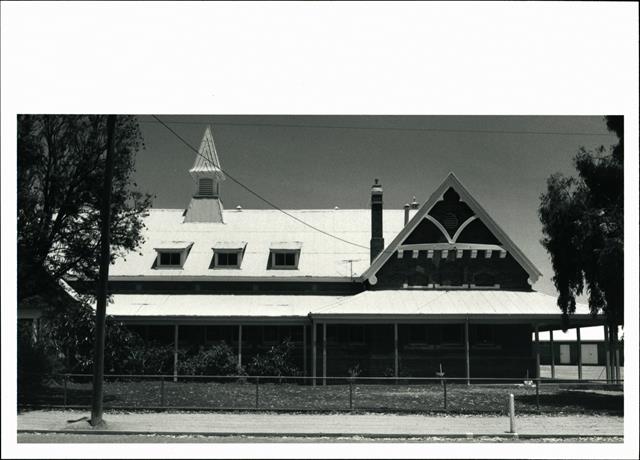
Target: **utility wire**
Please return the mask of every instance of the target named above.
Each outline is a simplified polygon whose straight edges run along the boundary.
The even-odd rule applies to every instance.
[[[343,242],[357,247],[369,250],[370,248],[347,240],[327,232],[312,225],[293,215],[282,209],[247,186],[235,178],[225,170],[218,165],[213,165],[221,170],[227,177],[250,193],[270,206],[302,224],[316,231]],[[165,127],[187,146],[207,162],[211,163],[211,160],[203,155],[187,141],[164,122],[153,114],[152,117]]]
[[[215,126],[235,126],[258,127],[283,127],[298,128],[321,129],[340,129],[363,130],[411,131],[456,133],[498,134],[533,135],[569,135],[592,136],[611,136],[611,133],[575,132],[543,131],[524,131],[490,130],[458,129],[436,128],[384,127],[360,126],[311,125],[302,124],[253,123],[215,122]],[[196,125],[206,125],[206,122],[169,121],[165,123],[175,124]],[[141,123],[154,123],[150,120],[137,120]],[[155,115],[151,117],[158,119]]]

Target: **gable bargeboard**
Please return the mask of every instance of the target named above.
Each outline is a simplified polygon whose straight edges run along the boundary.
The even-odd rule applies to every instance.
[[[530,282],[539,276],[539,272],[464,188],[454,175],[450,174],[431,197],[397,236],[374,260],[370,268],[363,276],[373,289],[422,289],[427,288],[444,289],[451,288],[531,290]]]

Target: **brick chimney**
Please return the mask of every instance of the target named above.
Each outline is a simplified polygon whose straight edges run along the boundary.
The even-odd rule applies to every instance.
[[[370,260],[373,261],[376,256],[384,249],[383,226],[383,196],[382,198],[383,190],[378,179],[375,179],[374,184],[371,189],[371,229],[370,252]]]

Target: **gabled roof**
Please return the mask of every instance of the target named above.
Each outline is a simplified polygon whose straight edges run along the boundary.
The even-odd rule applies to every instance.
[[[289,280],[294,279],[310,281],[322,280],[351,281],[369,267],[370,258],[369,251],[371,213],[369,209],[336,209],[286,210],[291,215],[331,234],[359,245],[355,246],[330,237],[306,226],[277,210],[233,209],[224,210],[224,223],[208,222],[183,222],[184,209],[151,209],[144,219],[145,227],[142,231],[144,242],[139,249],[118,257],[110,268],[110,279],[123,281],[150,280],[236,280],[240,281],[257,280]],[[157,267],[152,267],[157,254],[154,248],[161,247],[164,242],[176,240],[194,242],[181,269]],[[240,268],[210,268],[216,242],[247,243]],[[268,268],[270,253],[276,247],[300,250],[299,264],[296,270],[274,270]],[[384,211],[384,237],[391,240],[403,227],[403,209],[389,209]]]
[[[372,284],[377,283],[376,274],[389,258],[397,251],[400,246],[439,200],[441,200],[444,194],[449,188],[453,189],[475,214],[487,227],[513,257],[529,275],[531,284],[535,283],[542,274],[489,215],[461,183],[454,173],[450,172],[449,174],[431,196],[420,208],[413,217],[391,242],[373,261],[368,269],[360,276],[359,280],[368,280]]]

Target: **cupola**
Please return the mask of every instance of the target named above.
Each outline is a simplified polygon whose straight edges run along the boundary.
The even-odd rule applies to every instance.
[[[226,178],[221,168],[210,125],[205,131],[193,165],[189,172],[193,180],[193,195],[185,214],[184,223],[195,222],[223,223],[223,208],[220,196],[220,182]]]

